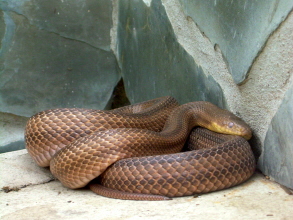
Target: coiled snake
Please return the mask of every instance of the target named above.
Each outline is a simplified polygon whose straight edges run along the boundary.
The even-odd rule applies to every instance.
[[[255,170],[255,160],[249,144],[245,139],[250,139],[251,131],[248,125],[230,112],[219,108],[208,102],[192,102],[179,106],[176,100],[169,96],[108,111],[72,108],[54,109],[41,112],[31,117],[27,123],[25,133],[26,147],[29,153],[39,166],[49,166],[53,175],[61,181],[63,185],[73,189],[83,187],[89,184],[91,190],[98,194],[113,198],[141,200],[163,200],[171,197],[182,196],[214,191],[230,187],[241,183],[249,178]],[[188,142],[193,150],[179,153],[182,149],[192,129],[199,126],[208,129],[198,128],[193,130]]]

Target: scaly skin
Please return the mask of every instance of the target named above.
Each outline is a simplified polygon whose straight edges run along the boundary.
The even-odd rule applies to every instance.
[[[132,157],[169,154],[176,153],[181,151],[192,128],[198,126],[204,127],[214,131],[227,134],[240,135],[247,139],[251,138],[251,131],[247,124],[227,110],[223,110],[208,102],[194,102],[185,104],[178,107],[178,103],[172,97],[165,97],[111,111],[102,111],[82,109],[59,109],[42,112],[32,117],[29,121],[26,128],[26,141],[28,151],[40,166],[50,166],[51,172],[66,186],[73,189],[86,186],[92,180],[99,176],[111,165],[119,160]],[[244,162],[250,168],[245,170],[246,180],[251,174],[252,166],[250,148],[245,140],[234,138],[239,146],[244,146],[246,155],[243,157],[251,162]],[[106,181],[105,175],[103,175],[105,185],[110,188],[136,193],[134,189],[135,182],[124,182],[118,181],[122,188],[113,185],[113,181]],[[220,153],[207,151],[203,155],[208,155],[211,162],[206,168],[204,164],[197,165],[210,170],[223,164],[223,160],[219,161]],[[160,191],[150,191],[146,193],[170,196],[178,196],[178,194],[167,194],[166,186],[162,186]],[[225,181],[227,187],[240,183],[244,178],[236,177],[237,182]],[[149,160],[164,161],[168,161],[172,155],[165,155],[163,160],[154,156]],[[91,185],[91,189],[97,192],[105,192],[105,188]],[[154,175],[168,175],[160,170],[151,169]],[[144,163],[136,162],[136,170],[140,172]],[[183,161],[179,165],[181,170],[188,164],[185,160],[179,159]],[[230,142],[228,146],[232,153],[237,153],[240,148],[235,151]],[[234,167],[237,156],[232,156],[231,162]],[[179,186],[171,184],[170,188],[174,191]],[[127,194],[127,198],[141,199],[139,195],[130,198]],[[150,175],[143,171],[146,175],[141,178],[146,178]],[[157,199],[155,195],[148,198]],[[118,176],[112,172],[111,176]],[[137,193],[144,193],[147,191],[140,191]],[[146,180],[142,179],[139,181],[146,182]],[[235,147],[235,142],[231,143]],[[140,184],[138,188],[143,188]],[[218,190],[212,188],[209,190]],[[168,167],[168,163],[164,166]]]

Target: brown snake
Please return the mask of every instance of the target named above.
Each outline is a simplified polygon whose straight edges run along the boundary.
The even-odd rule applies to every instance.
[[[86,186],[89,182],[95,179],[90,185],[91,189],[98,194],[113,198],[143,200],[161,200],[169,197],[182,196],[224,189],[241,183],[249,178],[255,170],[255,159],[247,141],[251,136],[251,131],[248,125],[230,112],[219,108],[208,102],[193,102],[179,106],[176,100],[171,97],[165,97],[109,111],[82,109],[55,109],[41,112],[31,117],[27,124],[25,134],[27,151],[40,166],[49,166],[52,173],[66,186],[73,189]],[[195,146],[192,151],[180,153],[193,127],[202,126],[215,132],[199,128],[194,130],[189,139],[190,145]],[[99,184],[93,182],[97,180]],[[225,133],[220,134],[214,132]]]

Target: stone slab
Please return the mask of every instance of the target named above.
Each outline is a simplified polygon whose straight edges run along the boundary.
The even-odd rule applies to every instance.
[[[271,34],[285,19],[293,7],[293,0],[273,0],[269,1],[265,0],[251,1],[236,0],[228,1],[223,1],[201,0],[197,1],[189,0],[180,0],[182,8],[187,16],[191,17],[203,33],[205,35],[209,38],[214,45],[218,44],[226,59],[231,73],[236,83],[239,84],[243,82],[247,77],[248,72],[255,59],[264,46],[268,38]]]
[[[60,182],[56,180],[52,181],[52,177],[47,169],[37,167],[25,150],[2,154],[0,155],[1,163],[1,189],[3,186],[14,187],[19,187],[19,191],[12,191],[6,194],[2,189],[0,192],[0,218],[3,220],[12,220],[19,219],[26,220],[61,219],[65,220],[84,219],[94,219],[111,220],[118,219],[137,220],[183,219],[181,220],[198,219],[223,219],[227,220],[244,219],[255,219],[288,220],[293,219],[293,214],[292,210],[293,202],[293,196],[286,193],[278,184],[267,179],[263,175],[256,173],[250,180],[239,186],[217,192],[202,195],[195,198],[193,196],[176,198],[169,201],[132,201],[112,199],[96,195],[87,189],[83,189],[73,190],[63,187]]]
[[[34,0],[1,0],[0,5],[0,153],[24,148],[23,134],[25,121],[31,116],[38,112],[48,109],[64,107],[73,107],[103,109],[107,107],[112,98],[113,91],[120,78],[118,63],[114,54],[110,48],[110,30],[112,26],[112,2],[107,0],[94,1],[96,0],[81,1],[77,0],[69,1],[54,0],[50,1]]]
[[[38,0],[10,1],[2,0],[0,4],[0,35],[1,39],[0,74],[0,111],[28,117],[42,110],[61,107],[80,107],[104,109],[111,98],[113,90],[120,78],[117,60],[110,48],[110,29],[112,25],[112,3],[106,0],[98,1],[91,0],[86,2],[74,1],[58,1],[46,2]]]
[[[175,97],[181,104],[193,101],[202,100],[209,101],[221,107],[226,107],[226,101],[221,88],[214,78],[203,70],[201,66],[197,65],[194,60],[178,42],[175,35],[163,5],[161,1],[152,1],[149,7],[141,0],[139,1],[126,0],[124,1],[119,1],[119,12],[117,36],[118,56],[118,61],[121,69],[127,95],[131,103],[134,103],[168,95]]]
[[[293,152],[292,138],[293,130],[293,83],[287,91],[281,105],[280,106],[270,125],[266,135],[264,143],[265,147],[259,159],[258,165],[262,169],[265,174],[274,178],[278,182],[288,187],[293,189],[293,162],[292,158]]]
[[[25,125],[28,119],[27,117],[24,117],[8,113],[1,113],[0,111],[0,153],[2,153],[17,150],[24,149],[24,135]]]

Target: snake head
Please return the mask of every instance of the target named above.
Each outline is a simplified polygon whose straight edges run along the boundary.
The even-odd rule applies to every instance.
[[[209,119],[209,124],[205,127],[213,131],[220,133],[240,136],[248,140],[252,137],[252,133],[251,129],[248,124],[228,110],[222,109],[216,106],[211,103],[208,103],[208,110],[205,111],[207,112]]]
[[[234,115],[232,115],[228,117],[223,117],[224,120],[215,122],[212,122],[211,127],[210,129],[220,133],[233,135],[237,135],[242,137],[248,140],[252,137],[252,132],[250,128],[243,120],[238,117]]]

